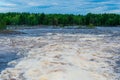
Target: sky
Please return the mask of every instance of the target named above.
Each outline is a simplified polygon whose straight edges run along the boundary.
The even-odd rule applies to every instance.
[[[55,13],[60,14],[58,13],[63,14],[80,14],[95,13],[95,14],[102,13],[115,13],[120,14],[120,0],[0,0],[0,12],[22,12],[39,13],[49,13],[47,14]]]

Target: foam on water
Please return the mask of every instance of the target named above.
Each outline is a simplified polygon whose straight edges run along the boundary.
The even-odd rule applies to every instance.
[[[119,79],[119,74],[115,72],[115,69],[119,69],[119,59],[118,54],[119,56],[119,51],[117,51],[120,47],[120,42],[119,44],[120,37],[119,33],[120,31],[113,30],[89,29],[88,30],[82,29],[74,29],[66,30],[68,29],[62,30],[57,29],[50,30],[52,29],[46,30],[34,29],[32,30],[21,30],[29,34],[27,36],[25,35],[13,37],[9,38],[10,37],[2,38],[0,40],[0,45],[11,49],[11,48],[16,50],[17,49],[20,54],[25,56],[18,61],[12,62],[10,63],[12,64],[15,63],[15,66],[12,68],[8,68],[2,71],[1,75],[0,76],[1,80],[8,80],[12,79],[19,80],[114,80]],[[41,36],[40,37],[41,34],[45,34]],[[114,39],[113,40],[113,36],[114,34]]]

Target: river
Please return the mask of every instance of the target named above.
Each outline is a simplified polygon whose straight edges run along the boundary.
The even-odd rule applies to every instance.
[[[25,29],[15,30],[17,31],[25,33],[26,34],[14,34],[10,35],[10,34],[1,35],[0,38],[0,71],[2,71],[1,75],[1,79],[5,79],[10,80],[10,79],[21,80],[30,80],[30,79],[34,80],[38,80],[38,78],[41,80],[47,80],[47,79],[49,75],[48,75],[46,70],[48,69],[48,73],[50,69],[54,71],[53,67],[47,68],[45,71],[43,67],[37,68],[38,62],[40,62],[39,64],[43,65],[44,60],[48,60],[48,61],[44,64],[49,65],[49,60],[52,62],[50,64],[57,68],[58,63],[50,60],[53,59],[53,58],[52,54],[53,55],[58,59],[54,59],[55,60],[59,62],[61,67],[68,67],[68,73],[69,75],[64,75],[61,72],[64,71],[62,72],[67,71],[67,69],[65,68],[59,68],[55,71],[57,72],[58,70],[62,71],[59,73],[56,73],[60,79],[63,80],[63,76],[66,77],[64,80],[69,80],[67,79],[71,78],[75,80],[80,80],[78,79],[80,75],[83,76],[79,72],[81,71],[86,74],[93,73],[92,75],[91,80],[96,80],[95,78],[101,78],[97,80],[108,80],[106,79],[113,80],[119,80],[120,78],[120,41],[120,28],[118,27],[106,27],[108,28],[102,27],[98,27],[94,29],[43,29],[45,28],[39,29]],[[79,75],[78,76],[68,77],[65,76],[70,76],[70,74],[73,74],[74,72]],[[42,72],[42,73],[38,72],[32,72],[31,70],[35,71],[33,70],[41,70]],[[76,57],[76,60],[80,60],[80,62],[72,61],[71,60]],[[37,66],[32,66],[30,62],[32,62]],[[41,75],[40,77],[36,78],[36,76],[37,75]],[[90,79],[84,78],[82,79],[86,80],[90,80]],[[55,55],[55,54],[52,53],[57,53],[57,51],[59,55]],[[47,76],[43,75],[43,71],[44,72]],[[55,77],[55,74],[50,73],[50,75],[54,75]],[[53,77],[53,78],[53,79],[60,80]],[[30,71],[32,76],[29,75]],[[95,73],[98,77],[94,76]],[[68,62],[69,58],[71,58],[70,62],[69,60]],[[8,78],[6,74],[10,76]],[[62,51],[64,54],[60,53]],[[81,57],[79,57],[75,56],[77,55]],[[59,59],[60,56],[64,56],[60,58]],[[70,72],[71,69],[73,73]],[[70,48],[72,49],[70,51],[69,47]],[[74,56],[73,52],[74,53],[76,54]],[[64,48],[67,50],[63,50]],[[70,56],[70,57],[66,57],[66,56]],[[77,68],[75,69],[75,67],[79,67]],[[66,53],[69,52],[70,54]],[[47,54],[50,53],[51,55]],[[53,80],[51,79],[49,79],[48,80]],[[27,69],[27,71],[24,70]],[[67,52],[65,51],[68,50]],[[79,51],[77,52],[74,51]],[[83,59],[78,59],[81,58]],[[82,64],[83,66],[80,65]],[[8,71],[9,73],[6,72]],[[14,72],[14,77],[13,75]],[[32,74],[37,74],[35,75]]]

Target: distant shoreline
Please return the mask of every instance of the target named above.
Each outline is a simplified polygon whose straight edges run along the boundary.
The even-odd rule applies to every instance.
[[[33,26],[23,25],[7,25],[7,30],[21,29],[38,29],[39,28],[44,29],[42,28],[49,29],[93,29],[86,26],[84,26],[80,25],[82,26],[76,25],[71,26],[73,25],[70,26],[63,26],[65,27],[51,25],[37,25]],[[115,27],[120,27],[120,26],[95,26],[92,28],[101,27],[112,27],[110,28]]]
[[[34,26],[20,25],[15,25],[17,26],[13,25],[8,25],[6,30],[0,30],[0,34],[6,35],[10,35],[23,34],[27,34],[18,30],[20,30],[29,29],[27,30],[32,29],[69,29],[67,30],[74,29],[92,29],[101,30],[102,29],[103,31],[103,28],[107,30],[107,29],[120,28],[120,26],[111,26],[113,27],[109,26],[111,27],[107,26],[108,27],[104,26],[96,26],[92,28],[89,28],[85,26],[80,26],[82,27],[78,26],[68,26],[62,27],[58,26],[46,25],[38,25]]]

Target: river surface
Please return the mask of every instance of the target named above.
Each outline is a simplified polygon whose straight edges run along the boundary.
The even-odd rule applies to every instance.
[[[24,34],[11,34],[13,35],[8,34],[4,35],[0,35],[0,72],[9,69],[14,69],[14,67],[17,69],[16,65],[24,60],[24,58],[28,58],[29,54],[25,54],[33,51],[34,51],[35,48],[37,53],[37,49],[45,46],[49,44],[56,43],[64,44],[69,45],[64,42],[71,42],[69,43],[79,44],[79,47],[84,49],[84,46],[86,50],[88,47],[88,51],[83,51],[84,53],[88,52],[92,54],[94,51],[90,51],[90,50],[98,49],[98,53],[101,51],[101,53],[105,53],[104,54],[97,56],[101,59],[92,58],[89,60],[97,62],[102,61],[105,63],[109,65],[109,70],[107,70],[106,66],[101,66],[104,68],[102,69],[109,72],[107,73],[112,75],[112,76],[111,80],[119,80],[120,78],[120,28],[110,27],[104,28],[106,27],[97,27],[99,28],[91,29],[27,29],[15,30],[18,31],[26,33]],[[24,80],[27,80],[31,79],[30,78],[25,76],[29,74],[25,73],[23,74],[25,74],[23,78],[17,79],[15,80],[22,80],[26,77],[27,79]],[[5,79],[10,80],[7,78],[3,77],[2,76],[3,80]],[[3,72],[1,75],[4,76]],[[32,80],[36,80],[36,79],[32,77],[34,79]],[[41,41],[41,42],[38,41],[42,40]],[[31,54],[31,55],[35,56],[32,54]],[[87,54],[86,57],[88,57]],[[101,58],[102,58],[104,59],[102,60]],[[35,58],[37,57],[36,55]],[[101,70],[100,72],[102,73]],[[77,80],[76,77],[75,79]],[[57,55],[56,57],[58,57]],[[60,79],[62,80],[62,78]],[[47,80],[46,78],[45,80]],[[82,46],[83,44],[83,47]],[[91,48],[92,46],[92,49]],[[97,52],[96,50],[95,51]],[[33,61],[34,63],[34,60]]]

